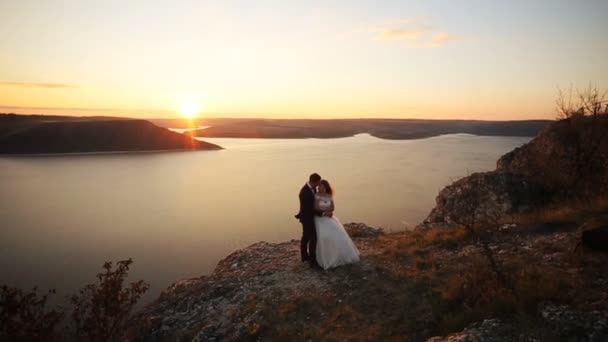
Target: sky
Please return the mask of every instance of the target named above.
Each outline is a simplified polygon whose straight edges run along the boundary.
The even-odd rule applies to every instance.
[[[73,115],[116,115],[136,117],[177,117],[195,112],[202,117],[331,118],[408,118],[505,120],[555,117],[555,99],[558,88],[597,86],[608,89],[608,0],[504,0],[300,1],[291,0],[273,1],[131,0],[127,1],[53,0],[0,0],[0,112],[64,114]]]

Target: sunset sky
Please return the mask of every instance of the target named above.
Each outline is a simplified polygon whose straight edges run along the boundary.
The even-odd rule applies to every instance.
[[[199,108],[202,116],[219,117],[344,118],[363,117],[513,119],[555,117],[554,100],[558,87],[585,87],[590,83],[606,88],[608,84],[608,0],[567,1],[557,0],[493,1],[489,0],[349,1],[224,1],[106,0],[102,1],[2,0],[0,6],[0,112],[94,115],[106,114],[139,117],[178,117],[180,107]]]

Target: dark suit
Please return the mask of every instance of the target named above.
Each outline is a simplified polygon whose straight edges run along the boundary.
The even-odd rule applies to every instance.
[[[315,200],[314,190],[309,187],[307,183],[300,189],[299,196],[300,208],[299,212],[295,217],[302,223],[303,232],[300,244],[302,261],[306,261],[307,260],[313,263],[316,263],[316,249],[317,237],[314,219],[315,216],[320,216],[321,212],[317,211],[314,206]]]

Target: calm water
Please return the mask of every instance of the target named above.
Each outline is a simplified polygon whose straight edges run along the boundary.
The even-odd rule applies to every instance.
[[[344,222],[356,221],[396,230],[419,223],[433,206],[436,193],[451,181],[472,172],[493,169],[498,156],[530,140],[526,138],[451,135],[419,140],[395,141],[376,139],[365,134],[350,138],[322,140],[205,139],[228,148],[224,151],[28,157],[0,157],[0,282],[22,287],[39,285],[43,288],[56,288],[62,296],[91,281],[105,260],[119,260],[132,257],[135,262],[131,274],[152,284],[146,300],[153,298],[164,288],[175,280],[209,273],[220,259],[234,250],[262,240],[273,242],[299,238],[300,226],[293,217],[298,207],[297,194],[309,174],[315,171],[332,182],[336,190],[336,214]]]

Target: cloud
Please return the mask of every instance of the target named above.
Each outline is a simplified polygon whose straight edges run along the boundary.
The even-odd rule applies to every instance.
[[[373,36],[375,40],[391,42],[400,42],[409,47],[421,47],[426,48],[442,46],[457,39],[457,37],[444,31],[435,30],[431,25],[430,19],[424,17],[422,18],[393,18],[386,20],[380,25],[372,27],[368,30]]]
[[[427,47],[432,47],[445,45],[447,43],[458,39],[454,36],[450,34],[443,32],[437,32],[439,33],[434,33],[431,37],[430,41],[426,42]]]
[[[377,38],[384,40],[418,40],[422,38],[426,31],[422,29],[387,29],[380,32]]]
[[[77,86],[68,84],[56,83],[45,83],[23,82],[14,82],[0,81],[0,85],[11,86],[26,87],[47,88],[77,88]]]

